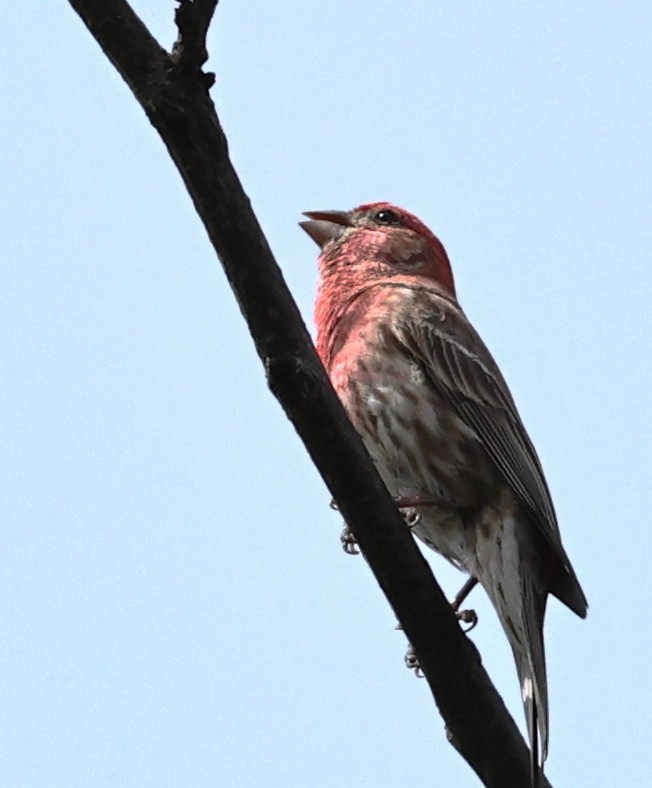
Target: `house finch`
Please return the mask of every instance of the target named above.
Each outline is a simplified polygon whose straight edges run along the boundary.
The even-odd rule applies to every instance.
[[[310,211],[301,226],[321,248],[316,306],[317,349],[334,386],[391,494],[399,501],[411,501],[421,514],[413,530],[424,542],[478,581],[484,588],[496,610],[514,654],[534,761],[540,740],[542,763],[548,751],[548,699],[543,637],[543,624],[548,594],[553,594],[583,619],[588,604],[562,544],[553,505],[539,459],[497,365],[457,302],[453,277],[447,254],[438,238],[414,215],[388,203],[373,203],[349,211]]]

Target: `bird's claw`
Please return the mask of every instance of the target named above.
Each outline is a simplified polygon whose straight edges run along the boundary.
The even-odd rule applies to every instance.
[[[478,623],[478,617],[475,610],[469,609],[454,612],[459,622],[470,625],[462,630],[466,633],[469,633]]]
[[[405,655],[404,660],[407,668],[414,671],[416,678],[424,678],[424,673],[419,660],[412,645],[410,645]],[[470,625],[466,628],[462,630],[466,633],[470,632],[478,623],[478,616],[474,610],[469,609],[455,612],[456,618],[462,623]],[[396,626],[396,630],[403,630],[400,621]]]
[[[411,529],[417,526],[422,520],[422,514],[419,508],[436,506],[437,502],[434,499],[422,496],[399,496],[394,499],[395,504],[402,514],[406,525]]]
[[[358,555],[360,552],[357,540],[347,525],[344,528],[341,533],[340,538],[341,543],[344,550],[348,555]]]
[[[418,658],[411,644],[405,655],[404,660],[407,668],[414,671],[416,678],[424,678],[424,673],[422,669]]]
[[[469,594],[475,587],[478,583],[478,578],[471,576],[464,584],[462,588],[451,602],[452,607],[458,620],[462,623],[469,624],[468,628],[462,627],[465,634],[469,632],[478,624],[478,617],[475,611],[470,609],[460,611],[459,608]]]
[[[413,529],[421,522],[422,516],[420,512],[416,508],[412,507],[409,507],[402,510],[402,514],[405,522],[409,529]]]
[[[358,555],[360,552],[357,541],[354,535],[346,524],[340,535],[340,541],[345,552],[349,555]],[[335,511],[339,511],[339,507],[333,498],[328,506]]]

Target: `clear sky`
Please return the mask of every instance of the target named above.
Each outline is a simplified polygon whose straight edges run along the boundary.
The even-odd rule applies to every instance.
[[[447,742],[427,687],[403,667],[405,640],[362,558],[348,558],[339,547],[340,517],[328,507],[329,495],[265,383],[263,372],[224,276],[167,153],[129,91],[65,1],[25,2],[3,8],[0,145],[0,406],[2,528],[0,542],[0,784],[4,786],[340,786],[473,788],[479,782]],[[587,622],[551,601],[546,627],[551,703],[550,778],[556,786],[648,786],[652,778],[652,644],[650,616],[651,317],[652,9],[648,0],[526,3],[423,0],[403,3],[222,0],[209,39],[216,101],[233,159],[285,276],[310,325],[317,248],[297,226],[300,212],[389,199],[417,213],[441,237],[452,259],[461,302],[500,363],[544,463],[565,542],[591,604]],[[481,620],[472,637],[519,724],[522,716],[513,661],[494,615],[478,590],[471,598]],[[136,7],[166,47],[174,38],[171,1],[133,0]],[[435,558],[435,573],[451,596],[464,578]]]

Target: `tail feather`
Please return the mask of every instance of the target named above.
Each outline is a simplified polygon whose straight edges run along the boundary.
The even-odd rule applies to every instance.
[[[497,612],[513,653],[520,684],[531,750],[532,785],[536,786],[540,766],[545,762],[548,752],[549,725],[547,681],[543,634],[543,628],[547,599],[550,590],[549,577],[542,559],[546,554],[546,546],[528,521],[514,516],[501,517],[498,527],[478,529],[479,538],[476,547],[476,564],[472,567],[473,572],[487,592]]]
[[[533,700],[531,706],[531,717],[527,719],[528,725],[528,729],[535,733],[529,737],[531,746],[530,753],[530,779],[532,788],[537,788],[538,784],[539,748],[539,739],[537,731],[538,725],[538,718],[536,701]],[[541,768],[543,769],[543,763]]]
[[[520,610],[517,619],[520,623],[515,634],[509,624],[515,624],[513,616],[507,622],[503,622],[514,656],[520,684],[531,749],[531,766],[533,778],[532,784],[536,786],[536,776],[539,765],[543,766],[548,754],[549,719],[547,683],[543,630],[547,593],[537,590],[528,578],[523,578]]]
[[[543,624],[548,593],[534,585],[533,579],[519,572],[518,582],[511,583],[503,576],[502,583],[485,585],[498,614],[513,652],[520,685],[531,750],[532,785],[537,786],[536,776],[546,759],[548,752],[548,697],[543,632]]]

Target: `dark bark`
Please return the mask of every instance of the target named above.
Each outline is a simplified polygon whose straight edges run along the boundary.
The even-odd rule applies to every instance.
[[[184,0],[175,15],[180,35],[171,53],[164,51],[124,0],[68,0],[131,89],[166,146],[177,167],[228,278],[264,366],[268,384],[300,436],[360,546],[365,557],[416,652],[448,732],[448,737],[486,785],[498,788],[530,786],[529,753],[517,727],[484,670],[476,648],[462,632],[447,601],[412,538],[343,409],[314,350],[310,337],[228,156],[227,141],[208,93],[213,77],[200,69],[206,59],[205,37],[217,0]],[[550,787],[547,779],[541,778],[541,788]]]

